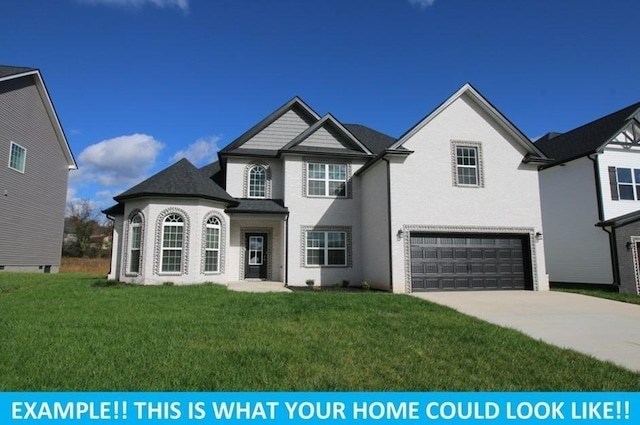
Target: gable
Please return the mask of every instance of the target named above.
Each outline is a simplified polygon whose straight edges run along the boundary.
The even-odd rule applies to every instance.
[[[371,155],[370,151],[335,119],[332,115],[327,114],[320,120],[299,135],[283,148],[283,151],[292,150],[303,150],[321,152],[342,153],[365,155]]]
[[[57,141],[58,154],[63,156],[69,170],[78,168],[58,118],[39,70],[29,68],[0,66],[0,93],[4,98],[0,107],[4,109],[3,117],[10,117],[14,116],[14,120],[23,120],[32,115],[17,113],[17,108],[24,108],[36,114],[42,123],[47,123],[39,127],[44,131],[51,132],[52,136],[45,139],[52,142]],[[45,130],[45,126],[50,128]]]
[[[528,154],[529,160],[537,159],[541,160],[546,159],[545,155],[512,123],[471,85],[467,83],[460,89],[399,138],[397,142],[390,147],[390,149],[397,149],[403,147],[407,147],[403,145],[423,128],[449,108],[460,99],[463,98],[479,112],[484,114],[485,119],[506,135],[517,144],[523,148],[525,154]],[[464,122],[458,125],[464,127]]]
[[[311,125],[313,121],[298,107],[294,106],[278,118],[245,142],[242,146],[243,149],[248,149],[271,150],[276,151],[282,148]]]

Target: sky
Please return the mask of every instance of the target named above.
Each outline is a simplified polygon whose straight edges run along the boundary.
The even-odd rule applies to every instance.
[[[640,100],[637,18],[640,14],[640,2],[633,0],[534,0],[111,0],[4,0],[0,17],[0,64],[39,67],[79,168],[70,173],[68,200],[88,199],[98,208],[110,207],[116,195],[184,157],[199,167],[216,160],[218,151],[294,96],[299,96],[320,115],[331,112],[342,123],[359,123],[395,137],[404,133],[468,81],[532,140],[550,131],[564,132]]]

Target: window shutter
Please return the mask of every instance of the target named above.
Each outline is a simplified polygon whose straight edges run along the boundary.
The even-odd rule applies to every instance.
[[[619,200],[619,196],[618,191],[617,182],[616,167],[610,166],[609,168],[608,166],[608,171],[610,183],[611,195],[611,199],[614,200]]]

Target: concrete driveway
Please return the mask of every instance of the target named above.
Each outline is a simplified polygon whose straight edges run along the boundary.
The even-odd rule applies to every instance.
[[[575,350],[592,356],[598,359],[612,362],[635,371],[640,371],[640,305],[636,305],[575,294],[549,291],[540,292],[524,291],[484,291],[480,292],[446,292],[412,293],[413,296],[447,306],[464,313],[501,326],[516,329],[532,337],[554,345]]]

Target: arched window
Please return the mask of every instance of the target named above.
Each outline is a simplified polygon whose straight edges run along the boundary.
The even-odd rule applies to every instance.
[[[214,273],[220,271],[220,256],[221,224],[219,218],[212,216],[206,221],[205,230],[205,253],[204,257],[205,262],[204,269],[205,273]]]
[[[130,220],[129,235],[129,251],[128,272],[132,274],[138,274],[140,270],[142,246],[142,225],[143,221],[140,213],[136,213]]]
[[[249,174],[249,188],[248,198],[266,198],[266,193],[267,173],[265,167],[261,165],[256,165],[250,169]]]
[[[171,213],[165,218],[162,225],[162,241],[161,264],[160,270],[163,272],[182,272],[182,262],[184,239],[184,221],[183,217],[175,213]]]

